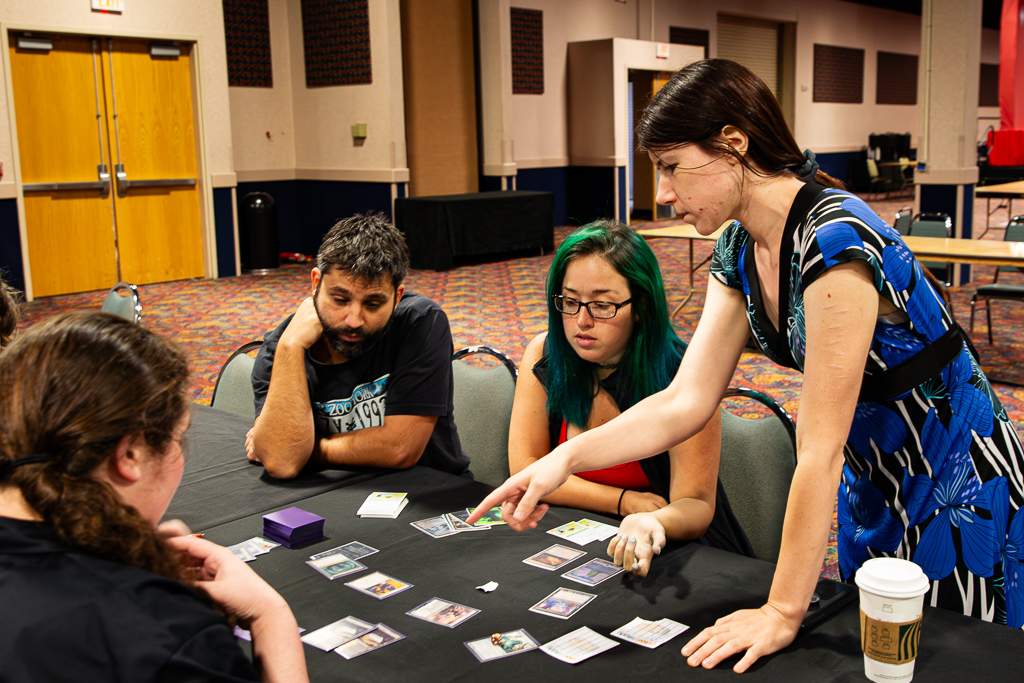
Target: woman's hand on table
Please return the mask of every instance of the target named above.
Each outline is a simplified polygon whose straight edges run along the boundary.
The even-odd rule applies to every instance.
[[[681,651],[690,666],[702,666],[707,669],[713,668],[722,661],[744,650],[745,654],[733,668],[735,673],[743,673],[760,657],[779,651],[792,643],[796,636],[803,616],[789,617],[773,604],[769,603],[756,610],[740,610],[717,620],[713,626],[706,628],[684,646]]]
[[[629,514],[620,524],[618,534],[610,540],[607,551],[616,566],[622,566],[636,575],[641,577],[646,576],[655,556],[660,553],[666,542],[665,530],[660,521],[651,513]]]

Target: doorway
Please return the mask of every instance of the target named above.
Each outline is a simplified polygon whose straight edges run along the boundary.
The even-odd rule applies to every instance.
[[[204,276],[190,44],[74,35],[40,35],[11,30],[9,51],[31,288],[33,297],[106,289],[120,280],[141,284]]]
[[[631,193],[629,215],[630,222],[666,219],[674,216],[674,207],[659,205],[656,200],[657,186],[657,171],[647,152],[637,152],[634,131],[647,105],[653,97],[671,79],[672,73],[637,69],[630,69],[628,73],[628,94],[630,117],[629,145],[631,151],[629,172]]]

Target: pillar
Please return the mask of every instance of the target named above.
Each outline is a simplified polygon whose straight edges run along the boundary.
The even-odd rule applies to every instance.
[[[953,218],[954,237],[970,238],[972,234],[974,187],[978,180],[976,137],[982,6],[982,0],[962,0],[955,2],[940,0],[922,0],[922,28],[920,134],[916,180],[920,212],[944,212]],[[970,281],[970,266],[963,266],[954,275],[954,284]]]

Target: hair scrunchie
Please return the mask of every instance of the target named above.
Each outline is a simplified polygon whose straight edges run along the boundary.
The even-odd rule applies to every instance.
[[[53,459],[53,455],[44,453],[45,454],[35,454],[12,460],[0,464],[0,480],[7,479],[13,474],[15,470],[24,465],[36,463],[48,462]]]
[[[819,169],[819,166],[815,159],[815,154],[809,149],[805,149],[803,154],[805,160],[804,164],[794,171],[798,178],[805,183],[813,181]]]

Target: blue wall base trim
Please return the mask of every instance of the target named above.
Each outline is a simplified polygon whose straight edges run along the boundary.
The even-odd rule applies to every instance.
[[[217,251],[217,268],[219,277],[224,277],[237,275],[235,256],[233,221],[232,198],[232,188],[213,188],[213,199],[215,239]]]
[[[241,210],[243,198],[250,192],[266,192],[274,198],[278,221],[279,247],[282,252],[291,252],[315,256],[324,235],[338,220],[359,213],[381,212],[391,217],[391,183],[380,183],[297,180],[238,183],[237,198],[239,205],[239,236],[245,231],[245,219]],[[399,186],[399,197],[405,190]]]

